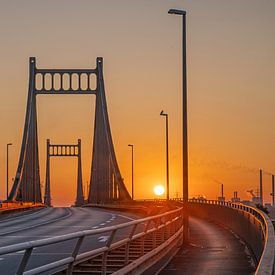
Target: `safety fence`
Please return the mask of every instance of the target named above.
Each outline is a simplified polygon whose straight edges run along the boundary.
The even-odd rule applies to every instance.
[[[239,203],[235,203],[222,201],[199,199],[190,199],[187,208],[190,215],[194,215],[202,218],[212,220],[230,229],[235,233],[243,240],[244,240],[254,257],[257,267],[256,274],[273,274],[274,270],[274,254],[275,244],[274,229],[271,221],[266,214],[255,207]]]
[[[101,274],[106,274],[108,271],[108,255],[117,249],[124,247],[124,264],[117,270],[113,270],[115,274],[125,274],[131,272],[135,274],[143,272],[154,265],[168,253],[176,253],[177,249],[182,242],[183,220],[183,212],[182,207],[168,212],[124,223],[99,229],[85,230],[64,235],[37,240],[21,243],[0,248],[0,255],[23,252],[20,263],[17,268],[16,274],[23,274],[27,275],[44,273],[51,274],[64,271],[68,274],[73,274],[75,268],[80,268],[81,263],[89,261],[94,258],[100,256],[102,260],[101,267]],[[70,256],[66,255],[60,259],[55,259],[35,267],[34,261],[31,261],[33,250],[37,251],[41,247],[48,246],[57,251],[56,245],[60,244],[64,245],[67,241],[74,241],[71,244]],[[102,236],[107,233],[103,244],[94,248],[89,247],[96,242],[95,237]],[[130,247],[139,241],[139,255]],[[131,254],[133,250],[136,258]],[[150,240],[150,244],[148,247],[148,240]]]

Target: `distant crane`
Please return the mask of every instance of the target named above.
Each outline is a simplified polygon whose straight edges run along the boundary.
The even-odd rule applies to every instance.
[[[251,190],[248,190],[245,192],[249,193],[252,197],[252,198],[256,197],[254,193],[253,189],[249,189]]]
[[[260,203],[261,201],[259,195],[258,196],[259,191],[257,190],[256,196],[255,194],[253,190],[254,189],[248,189],[250,190],[246,190],[248,191],[246,192],[250,194],[252,198],[252,202],[256,204]]]

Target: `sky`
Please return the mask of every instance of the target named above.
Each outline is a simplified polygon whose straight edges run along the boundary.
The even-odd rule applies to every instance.
[[[169,114],[170,197],[181,196],[181,151],[181,18],[167,14],[169,7],[187,10],[188,123],[189,161],[189,197],[203,195],[213,200],[219,195],[221,183],[224,184],[226,198],[230,199],[236,190],[242,199],[249,199],[247,189],[257,189],[259,178],[258,168],[264,169],[264,200],[270,202],[271,182],[270,173],[275,173],[275,32],[275,1],[267,0],[89,0],[75,1],[0,0],[0,145],[0,199],[6,195],[6,144],[12,142],[10,149],[10,185],[17,167],[22,138],[28,87],[28,57],[36,56],[38,68],[94,68],[97,56],[104,57],[104,73],[110,123],[118,162],[127,188],[131,193],[131,152],[128,143],[135,145],[135,198],[154,198],[153,189],[156,184],[165,184],[165,119],[158,114],[163,110]],[[82,138],[82,151],[83,178],[85,189],[90,177],[95,99],[94,95],[39,95],[37,99],[40,166],[42,185],[45,181],[45,153],[47,137],[54,143],[77,143],[78,138]],[[54,205],[68,205],[74,202],[76,194],[77,160],[66,158],[60,159],[54,158],[51,163],[52,196]]]

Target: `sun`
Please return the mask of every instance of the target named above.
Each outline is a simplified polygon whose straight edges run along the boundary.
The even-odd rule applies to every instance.
[[[163,186],[161,185],[156,185],[153,190],[154,190],[155,195],[159,196],[163,195],[165,190]]]

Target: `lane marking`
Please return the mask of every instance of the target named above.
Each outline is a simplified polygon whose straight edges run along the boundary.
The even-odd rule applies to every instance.
[[[0,236],[4,236],[8,234],[22,231],[27,229],[31,229],[43,225],[50,223],[54,223],[53,222],[65,219],[71,216],[72,214],[72,212],[67,208],[64,209],[68,212],[69,212],[69,214],[65,216],[62,216],[62,217],[51,220],[46,221],[42,223],[40,223],[30,226],[24,227],[20,229],[16,230],[12,230],[7,232],[0,233]]]
[[[105,224],[106,223],[101,223],[100,226],[104,226]]]
[[[120,215],[117,215],[126,219],[132,220],[133,221],[137,219],[126,216],[118,214]]]
[[[93,226],[92,229],[96,229],[100,227],[98,226]]]
[[[98,237],[98,242],[106,242],[109,238],[109,236],[100,236],[102,237]]]
[[[50,209],[48,208],[41,208],[43,209],[39,209],[33,213],[22,213],[21,215],[13,216],[14,217],[0,219],[0,226],[2,226],[1,223],[9,222],[12,221],[18,221],[19,217],[20,218],[30,217],[38,214],[43,214],[40,212],[47,212],[45,211]],[[45,214],[46,216],[46,213]]]

